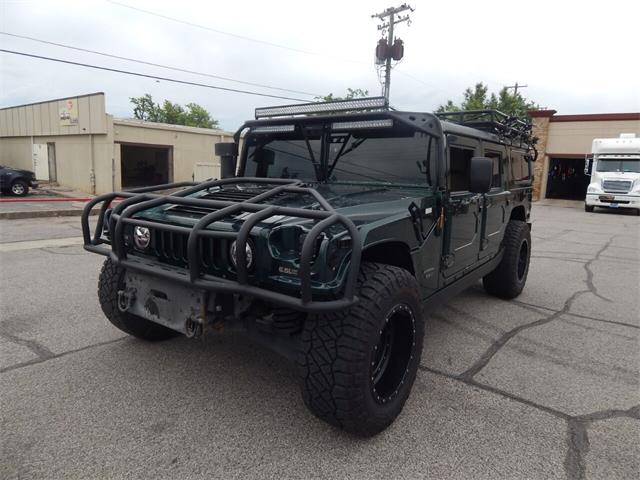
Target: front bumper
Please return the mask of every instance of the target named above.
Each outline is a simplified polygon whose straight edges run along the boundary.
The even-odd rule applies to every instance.
[[[585,200],[585,205],[590,206],[609,208],[623,208],[640,209],[640,195],[622,194],[596,193],[598,194],[587,193]]]
[[[244,295],[301,311],[316,313],[335,311],[350,307],[358,301],[355,290],[361,255],[361,244],[356,226],[351,220],[337,213],[315,189],[305,187],[297,180],[253,178],[232,178],[201,183],[185,182],[145,188],[127,192],[116,192],[100,196],[87,203],[81,217],[85,250],[107,256],[126,270],[154,277],[196,290],[228,294]],[[252,228],[259,222],[278,215],[310,219],[316,222],[305,238],[301,250],[299,271],[300,289],[299,296],[275,291],[249,283],[245,253],[245,246]],[[342,298],[314,298],[311,277],[312,264],[316,241],[323,231],[335,224],[340,224],[345,227],[352,239],[352,247],[349,270],[346,276]],[[134,225],[188,235],[187,248],[187,268],[177,267],[127,254],[125,242],[125,225]],[[202,271],[202,253],[198,250],[199,240],[204,237],[219,238],[237,241],[236,280],[210,275]],[[209,208],[212,212],[205,215],[192,227],[187,227],[134,218],[135,213],[162,205],[186,205]],[[199,191],[231,183],[248,183],[278,185],[251,199],[240,202],[194,198],[188,196]],[[314,210],[278,206],[261,203],[283,192],[313,195],[322,209]],[[206,229],[209,225],[223,218],[244,212],[253,214],[246,217],[238,231],[228,232]],[[89,225],[89,214],[97,204],[101,204],[95,231],[92,237]],[[117,196],[126,199],[112,209],[108,219],[104,218],[111,203]],[[177,188],[185,188],[168,196],[151,192]],[[110,240],[102,237],[104,222],[108,221]]]

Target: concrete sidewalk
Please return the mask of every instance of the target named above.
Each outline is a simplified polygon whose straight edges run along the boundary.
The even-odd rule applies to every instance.
[[[82,192],[63,187],[45,184],[39,188],[31,190],[27,197],[17,197],[5,195],[0,196],[0,219],[18,219],[67,216],[80,216],[87,201],[94,196]]]

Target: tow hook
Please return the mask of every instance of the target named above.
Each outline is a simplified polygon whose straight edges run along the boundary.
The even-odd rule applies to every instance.
[[[203,331],[202,321],[198,318],[190,317],[185,321],[185,336],[188,338],[197,338],[201,336]]]
[[[131,290],[127,289],[128,290],[119,290],[117,293],[117,301],[118,309],[122,312],[126,312],[132,306],[134,302],[136,297],[135,290]]]

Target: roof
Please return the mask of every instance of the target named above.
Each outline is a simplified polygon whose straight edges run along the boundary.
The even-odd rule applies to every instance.
[[[135,119],[120,119],[114,118],[113,122],[114,126],[119,125],[141,128],[160,130],[176,131],[195,134],[210,135],[218,135],[231,136],[233,133],[220,129],[212,129],[180,125],[152,122]]]
[[[619,138],[597,138],[593,140],[592,147],[592,153],[597,154],[633,154],[635,155],[640,154],[640,138],[634,137],[621,137]]]
[[[95,92],[93,93],[70,96],[66,97],[35,102],[30,103],[11,106],[4,107],[0,108],[0,110],[5,110],[22,107],[36,105],[49,103],[72,99],[77,99],[85,97],[95,96],[100,95],[104,96],[104,92]]]
[[[608,121],[631,121],[635,120],[640,121],[640,112],[605,113],[582,114],[562,115],[556,115],[557,111],[552,109],[542,109],[538,110],[529,110],[528,113],[531,118],[549,118],[549,122],[585,122]]]

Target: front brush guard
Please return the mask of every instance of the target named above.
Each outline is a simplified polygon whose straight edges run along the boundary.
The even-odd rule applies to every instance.
[[[349,218],[337,213],[319,192],[297,180],[242,177],[208,181],[203,183],[183,182],[146,187],[125,192],[113,192],[96,197],[85,205],[81,218],[85,250],[107,256],[126,269],[162,278],[199,289],[222,293],[247,295],[297,310],[316,313],[340,310],[349,307],[358,301],[355,291],[361,256],[361,244],[356,226]],[[302,246],[298,275],[300,280],[300,297],[272,291],[248,283],[247,264],[245,250],[250,231],[258,223],[276,215],[315,220],[315,224],[306,236]],[[350,263],[342,298],[327,300],[313,300],[311,284],[311,270],[315,244],[320,234],[330,226],[340,223],[347,229],[352,239],[352,249]],[[128,224],[188,235],[187,248],[188,270],[128,257],[124,237],[124,227]],[[198,241],[201,236],[229,239],[237,241],[236,277],[235,281],[203,273],[200,268],[201,262]],[[204,215],[192,228],[133,218],[133,214],[162,205],[184,205],[216,209]],[[203,190],[229,184],[245,184],[276,185],[267,191],[241,202],[215,200],[187,197]],[[307,194],[313,196],[322,210],[284,207],[260,203],[281,193]],[[252,213],[244,221],[238,232],[225,232],[206,229],[209,225],[226,217],[241,213]],[[106,213],[115,198],[125,199],[112,209],[108,221],[110,241],[102,237]],[[97,204],[101,204],[95,231],[92,237],[89,223],[89,214]],[[183,189],[170,194],[160,194],[156,192],[178,188]],[[104,244],[111,245],[108,249]]]

